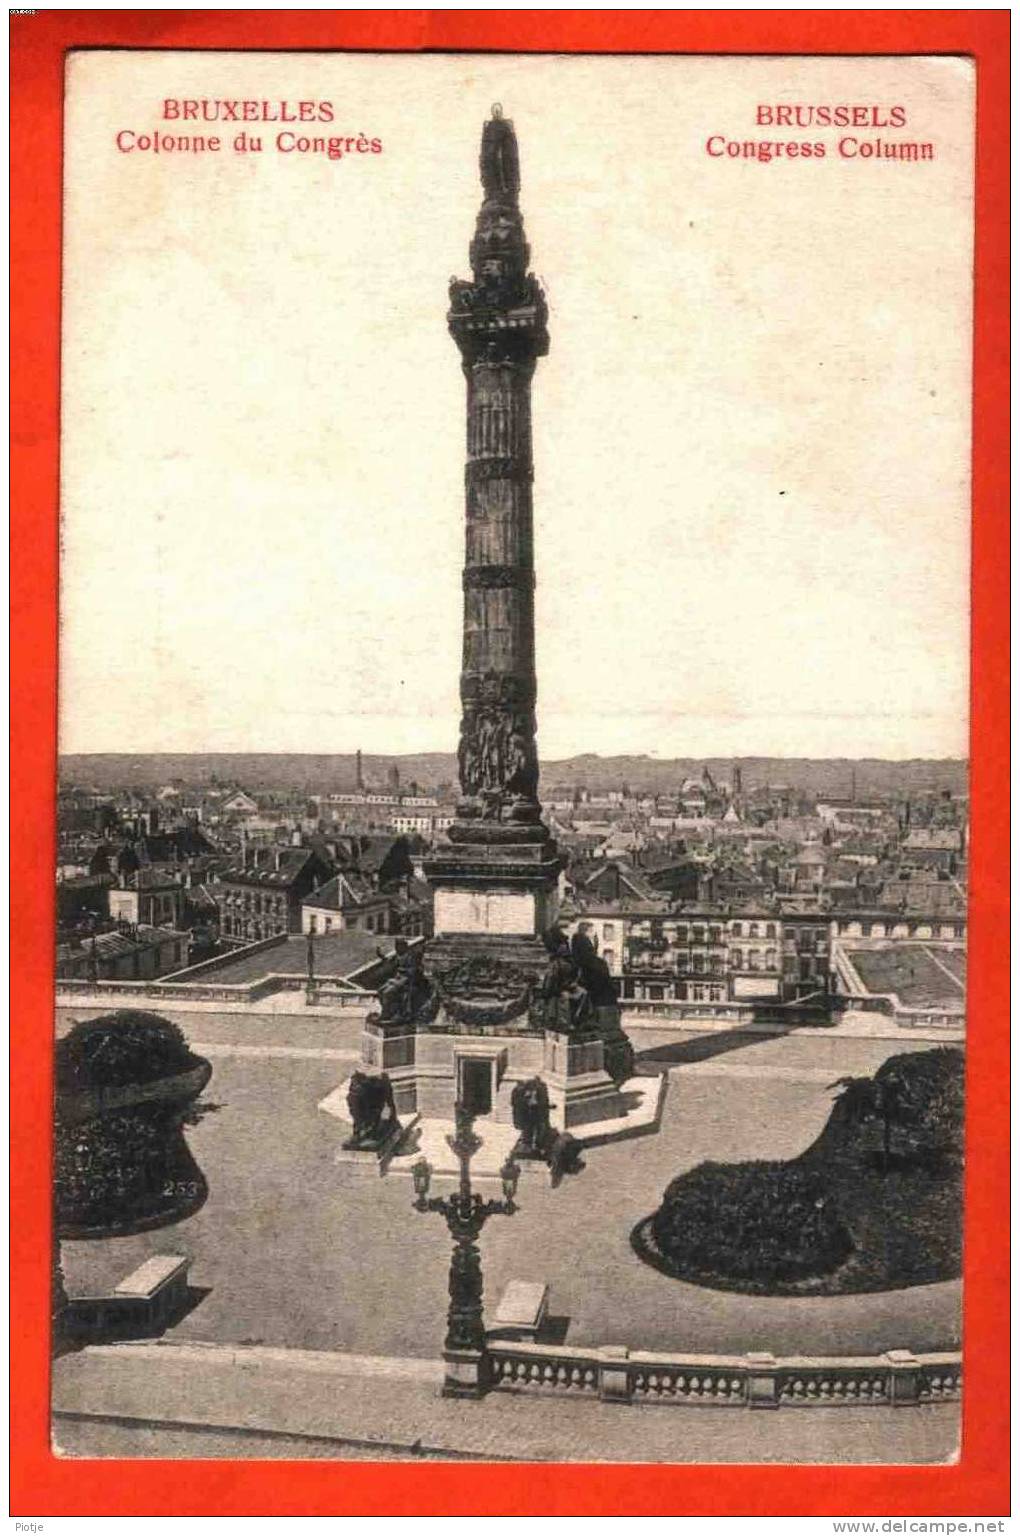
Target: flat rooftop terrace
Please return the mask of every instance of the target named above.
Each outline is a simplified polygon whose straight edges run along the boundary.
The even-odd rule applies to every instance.
[[[253,982],[272,974],[305,976],[307,972],[307,934],[290,934],[281,942],[254,953],[240,954],[235,960],[227,956],[214,968],[207,966],[194,980],[228,984]],[[346,976],[378,958],[379,950],[389,955],[393,948],[393,938],[356,930],[314,936],[314,973],[317,978]],[[178,981],[188,981],[187,973],[174,977]]]
[[[904,1005],[911,1007],[935,1006],[942,1004],[963,1004],[966,992],[966,954],[964,950],[930,946],[922,942],[897,944],[886,948],[856,948],[850,945],[845,946],[845,953],[869,992],[876,994],[895,993]]]

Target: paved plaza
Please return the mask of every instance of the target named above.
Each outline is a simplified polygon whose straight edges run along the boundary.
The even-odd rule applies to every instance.
[[[337,1121],[316,1108],[357,1061],[361,1019],[284,1018],[201,1011],[178,1016],[194,1048],[210,1057],[215,1071],[204,1098],[215,1107],[187,1136],[210,1185],[210,1197],[200,1213],[172,1228],[121,1239],[63,1244],[65,1270],[71,1294],[103,1293],[151,1253],[179,1252],[190,1257],[197,1304],[173,1331],[173,1339],[436,1360],[444,1333],[449,1239],[442,1219],[413,1211],[409,1181],[333,1161],[343,1133]],[[769,1037],[734,1030],[711,1034],[635,1029],[640,1071],[667,1070],[669,1080],[660,1134],[587,1150],[585,1169],[553,1190],[537,1179],[522,1181],[518,1214],[490,1219],[481,1239],[489,1311],[510,1278],[548,1282],[552,1319],[571,1345],[627,1344],[633,1349],[866,1355],[891,1348],[952,1349],[959,1341],[959,1285],[950,1283],[889,1293],[825,1298],[752,1297],[684,1285],[643,1265],[629,1245],[631,1227],[656,1207],[670,1178],[702,1161],[790,1158],[804,1149],[825,1124],[832,1098],[829,1085],[841,1075],[873,1071],[887,1055],[910,1047],[895,1041],[813,1033]]]

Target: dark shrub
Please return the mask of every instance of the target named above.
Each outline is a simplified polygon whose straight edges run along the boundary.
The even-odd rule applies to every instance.
[[[671,1182],[650,1227],[661,1256],[684,1271],[767,1284],[771,1281],[790,1282],[830,1273],[852,1252],[852,1240],[839,1218],[822,1176],[795,1164],[758,1162],[737,1165],[703,1164]]]
[[[682,1279],[750,1292],[830,1294],[885,1290],[954,1279],[961,1267],[961,1187],[964,1117],[964,1057],[959,1049],[942,1047],[890,1057],[872,1077],[842,1078],[828,1085],[836,1094],[827,1123],[815,1141],[793,1161],[702,1165],[672,1181],[658,1211],[632,1229],[632,1245],[643,1260]]]
[[[184,1139],[183,1125],[193,1123],[201,1106],[193,1107],[211,1072],[210,1064],[190,1051],[182,1031],[169,1021],[148,1012],[124,1010],[75,1025],[56,1047],[55,1203],[58,1234],[74,1238],[117,1235],[178,1221],[196,1211],[206,1199],[207,1185]],[[186,1083],[172,1081],[195,1069],[203,1069]]]
[[[939,1047],[928,1051],[900,1055],[887,1059],[875,1074],[875,1082],[883,1085],[891,1079],[899,1084],[903,1107],[902,1120],[906,1138],[919,1153],[962,1158],[964,1129],[964,1055],[958,1048]]]
[[[56,1088],[58,1096],[95,1089],[125,1086],[177,1075],[199,1065],[200,1059],[192,1054],[182,1032],[175,1024],[152,1013],[133,1010],[121,1010],[93,1020],[79,1022],[57,1043],[55,1055]]]
[[[57,1230],[64,1235],[108,1235],[182,1219],[203,1203],[207,1193],[206,1183],[182,1136],[180,1110],[172,1106],[145,1104],[71,1125],[58,1124],[55,1141],[55,1189]]]

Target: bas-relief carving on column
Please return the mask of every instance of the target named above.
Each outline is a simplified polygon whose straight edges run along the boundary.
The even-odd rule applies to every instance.
[[[508,714],[500,707],[485,707],[467,712],[462,719],[458,757],[460,784],[465,795],[479,799],[482,819],[536,821],[540,815],[537,803],[538,765],[534,736],[534,717],[521,714]]]

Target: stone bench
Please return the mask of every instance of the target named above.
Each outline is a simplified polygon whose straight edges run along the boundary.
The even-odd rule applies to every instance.
[[[113,1296],[117,1301],[135,1304],[149,1326],[162,1327],[186,1302],[189,1264],[190,1260],[182,1255],[155,1255],[146,1260],[114,1288]]]
[[[110,1294],[70,1298],[68,1302],[66,1320],[71,1332],[83,1340],[94,1341],[117,1337],[140,1338],[159,1333],[183,1313],[187,1304],[189,1259],[180,1255],[156,1255],[146,1260],[120,1282]]]
[[[534,1341],[546,1317],[548,1310],[549,1286],[538,1282],[512,1280],[506,1286],[496,1311],[492,1333],[502,1339]]]

